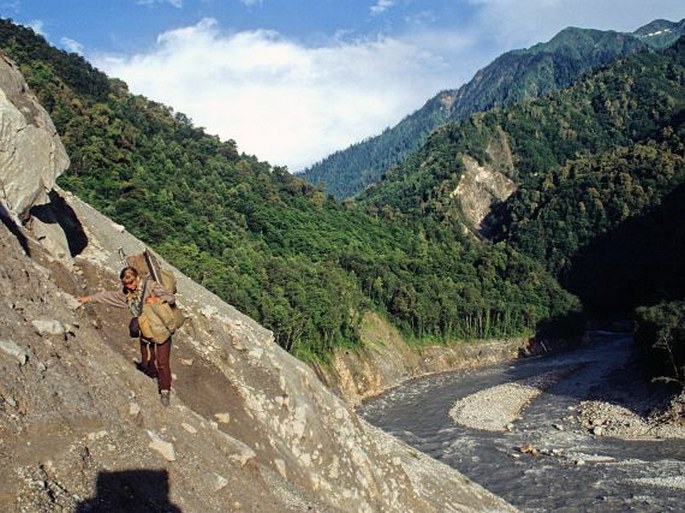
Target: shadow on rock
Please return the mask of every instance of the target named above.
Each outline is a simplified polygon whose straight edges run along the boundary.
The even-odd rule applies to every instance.
[[[181,509],[169,502],[169,493],[168,472],[164,470],[131,470],[133,471],[109,472],[102,472],[98,473],[96,496],[79,503],[75,511],[77,513],[151,513],[156,512],[163,513],[181,513]]]
[[[68,247],[69,253],[72,257],[78,255],[84,250],[88,243],[88,239],[74,211],[56,191],[52,190],[49,194],[50,201],[48,204],[35,206],[30,209],[31,216],[48,225],[59,225],[64,233]]]

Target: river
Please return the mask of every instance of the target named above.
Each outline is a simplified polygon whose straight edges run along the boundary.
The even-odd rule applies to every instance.
[[[417,379],[365,403],[359,413],[368,421],[418,449],[454,468],[524,512],[580,512],[589,511],[616,512],[685,512],[685,441],[681,439],[652,439],[630,440],[594,435],[581,424],[578,414],[580,401],[591,399],[620,401],[621,395],[615,384],[617,374],[626,382],[641,377],[626,374],[634,371],[632,337],[627,334],[594,332],[589,335],[591,342],[580,349],[560,354],[522,360],[513,364],[460,373],[448,373]],[[455,401],[495,386],[545,375],[555,372],[562,377],[533,400],[507,430],[489,431],[458,426],[448,413]],[[536,456],[522,450],[526,445],[540,452]]]

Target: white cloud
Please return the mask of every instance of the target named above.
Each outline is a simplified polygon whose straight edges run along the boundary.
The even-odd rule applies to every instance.
[[[377,3],[370,8],[372,14],[380,14],[384,12],[393,6],[395,0],[378,0]]]
[[[296,171],[392,125],[417,108],[444,86],[445,62],[410,43],[388,38],[352,42],[332,41],[326,46],[308,48],[289,40],[274,32],[262,30],[223,34],[215,20],[206,19],[195,25],[161,34],[153,51],[127,58],[102,57],[91,59],[100,69],[127,82],[133,92],[166,104],[191,117],[196,126],[201,126],[225,139],[233,138],[241,150],[277,165],[287,165],[291,171]]]
[[[79,54],[83,54],[84,46],[79,42],[67,37],[63,37],[60,41],[63,48],[68,51]]]
[[[408,32],[400,36],[350,41],[350,32],[339,31],[338,38],[316,47],[308,47],[271,31],[259,30],[225,33],[213,18],[159,35],[155,47],[148,52],[128,57],[94,57],[89,60],[104,71],[127,82],[133,91],[166,104],[191,117],[195,124],[225,139],[234,139],[241,150],[296,172],[338,150],[377,134],[415,110],[440,90],[458,87],[503,52],[545,41],[569,25],[591,28],[631,31],[659,17],[675,20],[673,14],[685,10],[682,0],[652,0],[647,7],[643,0],[525,0],[463,0],[455,5],[454,17],[459,27],[430,28],[439,12],[416,12]],[[399,7],[391,0],[374,0],[376,9]],[[241,0],[245,5],[261,0]]]
[[[44,22],[41,20],[31,20],[29,23],[25,24],[25,26],[32,29],[35,33],[44,36],[42,37],[47,37],[47,35],[44,29]]]

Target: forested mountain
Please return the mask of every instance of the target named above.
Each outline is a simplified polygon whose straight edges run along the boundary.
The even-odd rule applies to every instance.
[[[387,169],[421,146],[430,132],[447,121],[465,119],[473,113],[517,102],[527,98],[545,95],[569,85],[582,75],[609,63],[619,56],[638,52],[650,48],[662,48],[671,44],[685,33],[685,20],[675,23],[663,20],[657,20],[639,29],[632,34],[575,28],[566,28],[548,42],[535,45],[529,49],[512,51],[504,54],[477,73],[471,81],[457,89],[441,92],[414,113],[406,117],[397,125],[376,136],[333,154],[306,170],[304,174],[309,182],[324,185],[327,191],[339,198],[354,196],[369,185],[378,181]]]
[[[52,117],[70,157],[71,167],[59,182],[150,245],[190,277],[275,332],[278,343],[301,358],[326,358],[334,347],[358,343],[360,318],[369,308],[386,316],[409,337],[419,340],[446,340],[531,334],[541,322],[570,315],[577,309],[577,300],[563,290],[538,263],[503,244],[486,247],[456,228],[431,219],[413,220],[370,215],[360,208],[341,204],[281,168],[237,152],[234,141],[222,141],[193,126],[187,116],[145,98],[130,94],[124,82],[106,77],[78,56],[54,49],[31,30],[0,21],[0,47],[17,62],[29,84]]]
[[[424,146],[388,173],[385,180],[369,188],[358,201],[390,216],[418,219],[429,217],[448,225],[459,224],[479,233],[462,208],[464,199],[459,192],[469,158],[480,165],[506,175],[516,186],[516,191],[494,208],[485,223],[494,242],[510,244],[540,262],[570,290],[580,296],[588,314],[603,318],[632,316],[635,308],[685,298],[683,210],[685,171],[685,37],[672,46],[659,52],[645,51],[618,59],[614,64],[584,78],[571,87],[545,98],[526,100],[508,108],[477,114],[465,121],[448,124],[433,133]],[[648,309],[650,322],[663,313],[672,327],[678,325],[673,314],[683,308]],[[685,338],[679,340],[681,364],[685,364]],[[659,338],[671,341],[675,335],[670,331]],[[502,153],[506,153],[508,166],[503,164]]]

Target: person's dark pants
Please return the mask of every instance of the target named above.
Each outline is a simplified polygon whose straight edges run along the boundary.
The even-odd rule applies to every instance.
[[[140,369],[149,376],[157,379],[159,390],[170,390],[171,386],[170,354],[171,344],[171,338],[162,344],[159,344],[140,338],[141,360]]]

